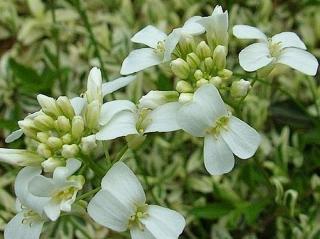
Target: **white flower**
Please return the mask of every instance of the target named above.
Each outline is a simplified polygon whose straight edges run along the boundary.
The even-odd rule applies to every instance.
[[[306,46],[296,34],[292,32],[284,32],[277,34],[270,38],[268,38],[265,34],[255,27],[244,25],[237,25],[233,27],[233,34],[240,39],[257,39],[259,42],[250,45],[242,50],[239,55],[240,64],[243,69],[250,72],[257,70],[270,64],[275,64],[279,63],[284,64],[305,74],[313,76],[316,74],[318,66],[318,61],[313,55],[306,51]]]
[[[195,22],[201,18],[197,16],[191,18],[185,23],[183,27],[175,29],[167,36],[165,33],[155,27],[150,25],[144,28],[134,35],[131,39],[131,41],[137,43],[141,43],[146,45],[150,48],[144,48],[133,50],[129,55],[124,61],[122,65],[120,73],[123,75],[128,75],[142,70],[150,67],[156,65],[169,61],[171,58],[171,54],[180,40],[184,35],[198,35],[204,32],[204,28]]]
[[[15,191],[17,198],[17,208],[18,214],[13,218],[10,221],[5,227],[4,234],[4,239],[38,239],[40,235],[43,225],[47,220],[43,214],[43,206],[47,203],[49,199],[45,198],[37,197],[31,194],[28,190],[28,185],[33,177],[41,175],[41,167],[24,167],[18,174],[15,183]]]
[[[33,177],[29,184],[28,189],[34,196],[46,198],[50,199],[44,207],[44,211],[47,216],[50,220],[55,221],[59,217],[60,211],[71,212],[71,206],[75,200],[77,192],[82,189],[84,183],[84,179],[82,175],[74,176],[70,176],[73,174],[80,168],[81,162],[75,159],[68,159],[65,167],[57,167],[53,173],[53,178],[49,178],[40,175]]]
[[[101,125],[100,130],[96,135],[96,140],[111,140],[123,136],[155,132],[168,132],[180,129],[177,123],[176,113],[180,106],[179,102],[171,102],[160,106],[152,110],[144,108],[137,108],[135,104],[126,100],[115,100],[104,104],[101,109],[100,124]]]
[[[128,229],[130,230],[131,237],[134,239],[177,239],[182,232],[185,226],[185,219],[177,212],[160,206],[152,205],[147,205],[145,194],[141,185],[137,178],[129,168],[123,162],[118,162],[109,170],[103,179],[101,184],[102,188],[90,201],[87,209],[90,216],[98,223],[115,231],[122,232]]]
[[[213,175],[219,175],[231,171],[234,165],[234,154],[240,158],[246,159],[252,156],[255,152],[260,143],[260,135],[252,128],[244,122],[229,114],[217,89],[212,85],[207,84],[200,87],[195,93],[192,101],[182,106],[178,112],[178,122],[182,129],[194,136],[199,137],[204,137],[204,164],[209,173]]]
[[[221,45],[227,47],[228,45],[228,13],[227,11],[223,11],[222,7],[218,5],[214,9],[211,16],[205,17],[200,18],[197,22],[202,25],[205,29],[207,34],[209,44],[214,46],[215,47],[219,45]]]

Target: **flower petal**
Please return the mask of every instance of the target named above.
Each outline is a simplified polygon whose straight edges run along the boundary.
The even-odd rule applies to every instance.
[[[28,189],[34,196],[41,197],[51,197],[51,196],[57,188],[52,179],[41,175],[37,175],[39,176],[34,176],[30,181],[29,186],[28,184]]]
[[[132,134],[138,134],[136,127],[136,117],[135,112],[131,112],[126,110],[118,113],[105,125],[104,125],[96,135],[96,139],[99,140],[109,140],[124,136],[126,136]]]
[[[222,131],[221,135],[224,140],[235,155],[242,159],[246,159],[252,157],[256,151],[261,142],[261,138],[258,132],[250,126],[244,122],[237,118],[233,116],[231,116],[229,121],[228,130]]]
[[[23,212],[21,212],[11,219],[9,223],[5,226],[4,233],[4,238],[9,239],[39,239],[42,229],[44,222],[45,221],[38,222],[34,222],[31,224],[23,223],[24,217],[24,216]]]
[[[168,132],[177,130],[181,129],[177,121],[177,112],[181,106],[181,104],[177,102],[171,102],[160,106],[156,108],[148,114],[147,118],[151,121],[150,123],[147,127],[144,132],[146,133],[149,132]]]
[[[108,102],[107,102],[103,104],[101,108],[100,119],[99,121],[100,125],[104,125],[108,123],[116,114],[122,111],[127,110],[133,112],[137,109],[136,108],[135,104],[130,101],[126,100],[116,100]]]
[[[148,209],[148,216],[140,220],[144,225],[151,233],[156,239],[177,239],[184,229],[186,222],[182,215],[177,212],[173,210],[155,205],[150,205]]]
[[[18,139],[23,135],[23,131],[22,129],[18,129],[18,130],[13,131],[11,134],[6,137],[5,142],[5,143],[9,143],[13,142]]]
[[[241,39],[255,39],[262,40],[266,42],[267,42],[267,36],[261,31],[258,28],[246,25],[235,25],[233,28],[233,35],[238,38]]]
[[[0,148],[0,162],[2,162],[17,166],[36,165],[40,165],[43,160],[43,158],[39,155],[38,154],[31,151],[20,149],[14,149]]]
[[[200,24],[197,21],[201,19],[203,17],[199,16],[194,16],[190,18],[185,22],[185,23],[182,28],[182,31],[184,34],[197,35],[201,34],[205,32],[205,28]]]
[[[281,63],[290,66],[290,67],[299,71],[307,75],[313,76],[316,75],[318,66],[319,64],[316,58],[310,53],[304,50],[303,50],[296,48],[287,48],[283,49],[281,54],[278,60],[277,59],[277,63]]]
[[[278,34],[277,34],[272,37],[272,43],[280,43],[281,47],[281,48],[292,47],[300,48],[301,49],[306,50],[306,46],[305,45],[296,33],[292,32],[283,32]]]
[[[136,79],[136,75],[128,75],[130,76],[122,77],[118,78],[112,81],[108,82],[102,84],[102,93],[104,97],[106,95],[112,93],[117,90],[128,85],[130,83]]]
[[[259,69],[271,63],[273,59],[270,55],[270,53],[268,47],[266,43],[254,43],[243,49],[239,54],[239,62],[242,68],[247,71],[251,72]]]
[[[59,218],[61,210],[60,212],[60,204],[51,200],[44,208],[44,210],[47,216],[51,221],[55,221]]]
[[[147,26],[135,34],[131,39],[132,42],[145,44],[146,45],[152,48],[156,48],[159,41],[164,41],[167,37],[167,35],[163,32],[157,28],[151,25],[149,25]]]
[[[151,48],[143,48],[141,49],[133,50],[125,60],[123,61],[120,73],[123,75],[128,75],[145,69],[158,64],[162,63],[163,59]]]
[[[76,115],[80,115],[81,114],[83,109],[87,103],[87,102],[84,98],[80,97],[75,97],[70,100],[72,106],[74,110]]]
[[[65,167],[58,167],[54,170],[53,177],[53,181],[58,184],[64,184],[68,177],[74,174],[81,166],[81,161],[80,161],[76,159],[68,159]]]
[[[215,137],[212,135],[207,135],[204,140],[204,161],[205,167],[210,174],[213,175],[221,175],[230,172],[234,166],[235,161],[234,158],[233,154],[231,150],[221,137]]]
[[[176,28],[178,29],[174,29],[168,36],[165,42],[165,49],[163,61],[166,62],[171,60],[171,55],[175,48],[179,42],[182,36],[182,29],[180,28]]]

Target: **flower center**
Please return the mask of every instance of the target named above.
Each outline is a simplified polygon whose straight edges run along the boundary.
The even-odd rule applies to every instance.
[[[273,43],[271,39],[269,39],[268,44],[269,52],[270,50],[270,55],[273,57],[279,57],[281,53],[281,42],[279,42]]]
[[[22,221],[23,224],[28,224],[30,226],[34,223],[38,222],[42,220],[41,216],[37,213],[29,209],[24,209],[23,213],[24,219]]]
[[[137,206],[135,212],[129,219],[128,227],[130,228],[137,227],[141,230],[144,230],[144,226],[141,221],[141,219],[146,217],[148,216],[147,209],[148,211],[148,206],[147,204],[143,204],[145,205]]]
[[[226,115],[219,118],[215,121],[213,126],[211,128],[207,129],[207,132],[215,136],[218,136],[221,132],[223,130],[227,130],[228,128],[229,121],[230,117],[230,115]]]
[[[157,44],[156,48],[154,49],[155,53],[159,55],[161,57],[163,57],[165,50],[165,46],[164,41],[159,41]]]

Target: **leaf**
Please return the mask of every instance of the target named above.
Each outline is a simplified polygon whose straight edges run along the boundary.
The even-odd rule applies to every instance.
[[[193,208],[190,212],[190,213],[198,218],[211,219],[218,219],[221,217],[226,215],[231,211],[235,209],[234,206],[228,203],[222,202],[215,202],[217,203],[205,205],[207,206]]]

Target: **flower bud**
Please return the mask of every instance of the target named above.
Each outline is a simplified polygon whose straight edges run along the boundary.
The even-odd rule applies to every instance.
[[[63,144],[61,139],[53,136],[52,136],[48,138],[47,144],[50,148],[55,149],[61,148]]]
[[[49,134],[45,132],[38,132],[37,135],[37,140],[42,143],[47,143],[48,137],[49,139]]]
[[[42,158],[39,154],[26,150],[18,149],[12,149],[0,148],[0,162],[8,163],[8,164],[20,166],[36,166],[40,165],[43,160],[43,156]]]
[[[83,137],[81,140],[81,147],[80,145],[82,153],[86,154],[87,155],[91,153],[97,148],[97,144],[96,140],[95,135],[89,135],[91,136]]]
[[[207,80],[203,78],[199,80],[196,82],[196,85],[198,88],[205,84],[208,84],[208,80]]]
[[[193,37],[188,36],[184,36],[184,38],[183,36],[179,42],[179,46],[180,52],[181,52],[183,56],[184,55],[189,54],[187,53],[192,52],[194,47],[195,47],[195,43]]]
[[[174,91],[149,91],[147,95],[143,96],[139,101],[139,108],[143,108],[154,109],[161,105],[162,105],[169,102],[177,101],[179,96],[178,92]]]
[[[233,74],[233,72],[227,69],[223,69],[223,70],[218,72],[219,76],[223,79],[226,80],[230,78]]]
[[[19,128],[20,127],[23,131],[23,133],[27,136],[32,138],[36,138],[37,131],[35,126],[33,122],[34,121],[28,118],[23,119],[25,120],[18,121]]]
[[[91,69],[88,77],[87,86],[86,96],[88,103],[90,103],[96,100],[99,102],[102,102],[102,78],[100,70],[96,67],[95,67]]]
[[[214,64],[213,59],[210,57],[206,57],[208,58],[205,58],[204,62],[204,66],[205,72],[210,73],[212,72]]]
[[[37,116],[36,116],[33,121],[34,124],[39,131],[46,131],[54,127],[54,120],[49,116],[45,114],[41,114]]]
[[[203,78],[203,72],[202,71],[198,69],[198,70],[195,71],[194,76],[196,80],[201,80],[199,79]]]
[[[190,83],[189,83],[186,81],[181,80],[179,81],[178,81],[176,86],[176,90],[181,93],[188,93],[193,92],[193,88]]]
[[[71,126],[70,122],[68,118],[64,116],[59,116],[55,123],[55,124],[57,131],[62,132],[69,132],[71,130]]]
[[[227,51],[225,47],[221,45],[218,45],[215,49],[213,53],[213,60],[218,70],[223,70],[225,68],[226,64],[226,59]]]
[[[196,54],[202,59],[206,59],[204,58],[208,57],[212,56],[212,52],[210,48],[205,41],[201,41],[198,45],[196,49]]]
[[[82,117],[80,116],[75,116],[72,121],[72,137],[75,139],[79,139],[81,138],[84,131],[84,122]]]
[[[180,58],[177,58],[171,62],[171,68],[173,73],[178,77],[182,79],[184,79],[188,78],[190,72],[190,68],[187,62]]]
[[[42,111],[47,114],[51,116],[57,117],[58,116],[62,114],[62,113],[58,107],[55,100],[53,98],[40,94],[37,97],[37,99],[39,103],[42,108]]]
[[[89,104],[88,105],[86,109],[85,116],[86,122],[86,126],[90,129],[94,129],[98,126],[100,114],[100,103],[96,100],[94,101],[93,101]]]
[[[49,147],[45,144],[44,143],[40,143],[37,148],[37,153],[45,158],[48,158],[52,156],[52,152],[51,152]]]
[[[201,61],[199,57],[193,52],[191,53],[189,53],[186,58],[186,62],[188,63],[190,67],[195,69],[200,65]]]
[[[250,82],[242,79],[240,81],[236,81],[232,83],[231,90],[231,96],[236,98],[241,97],[243,97],[247,95],[249,90],[251,87]]]
[[[62,112],[67,118],[72,119],[74,117],[75,113],[70,101],[68,97],[64,96],[60,96],[57,100],[56,102],[59,108]]]
[[[192,100],[193,98],[193,93],[181,93],[179,97],[179,102],[184,103],[186,103]]]
[[[64,166],[65,162],[61,159],[57,159],[57,158],[50,157],[50,158],[42,162],[41,165],[43,168],[44,172],[49,173],[55,172],[54,171],[57,167]]]
[[[63,144],[70,144],[72,142],[72,138],[71,134],[68,133],[68,134],[63,135],[61,138],[61,139],[63,142]]]
[[[71,144],[73,145],[63,145],[62,147],[62,151],[61,153],[64,158],[66,158],[66,159],[75,157],[79,152],[79,147],[75,144]]]
[[[221,85],[222,81],[221,77],[217,76],[213,77],[209,80],[209,83],[213,84],[214,86],[219,87]]]

